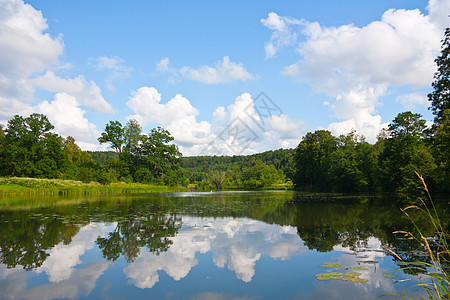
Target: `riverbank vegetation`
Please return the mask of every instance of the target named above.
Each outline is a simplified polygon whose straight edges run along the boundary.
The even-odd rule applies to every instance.
[[[138,183],[120,183],[100,184],[97,182],[84,183],[80,181],[55,179],[47,179],[19,177],[0,177],[0,196],[33,195],[76,195],[81,194],[85,195],[94,194],[118,194],[168,192],[178,192],[187,191],[186,187],[161,186]]]
[[[113,183],[133,183],[150,184],[154,186],[187,186],[179,164],[181,154],[176,146],[170,143],[173,139],[169,132],[160,127],[152,129],[149,134],[143,134],[140,126],[135,120],[130,120],[124,128],[118,121],[107,123],[105,130],[99,138],[99,143],[108,143],[116,151],[115,155],[102,153],[104,158],[100,163],[95,162],[89,152],[82,151],[71,136],[64,138],[52,132],[54,127],[45,115],[34,113],[27,117],[17,116],[8,121],[6,128],[0,127],[0,176],[7,177],[25,177],[29,178],[69,180],[60,184],[65,187],[73,185],[70,180],[86,183],[95,182],[105,185]],[[61,187],[56,181],[44,181],[20,180],[15,178],[3,181],[14,181],[14,184],[2,189],[9,190],[16,188],[23,192],[23,187],[30,188],[36,183],[47,185]]]

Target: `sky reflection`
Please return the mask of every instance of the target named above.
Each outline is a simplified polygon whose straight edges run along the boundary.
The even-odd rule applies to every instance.
[[[118,223],[92,223],[81,228],[68,244],[61,243],[46,251],[49,255],[41,266],[27,273],[19,267],[9,269],[0,264],[0,287],[2,299],[44,299],[77,298],[95,299],[101,296],[112,297],[116,291],[120,290],[136,298],[144,298],[154,294],[156,298],[193,299],[240,299],[271,298],[278,295],[284,298],[319,299],[373,299],[375,295],[401,294],[406,290],[406,285],[396,284],[394,279],[387,278],[382,275],[397,268],[390,257],[380,250],[382,245],[379,239],[372,237],[361,243],[359,248],[352,248],[335,245],[332,252],[318,252],[309,249],[300,238],[295,227],[269,224],[248,218],[209,218],[182,216],[181,227],[174,236],[168,237],[171,243],[167,251],[153,252],[142,246],[134,261],[129,262],[123,257],[113,261],[104,258],[96,242],[99,237],[105,237],[117,229]],[[360,284],[338,280],[318,281],[314,274],[333,271],[347,272],[351,266],[365,266],[368,270],[359,271],[369,282]],[[320,267],[326,261],[343,263],[342,271]],[[399,279],[411,278],[399,272]],[[174,290],[172,294],[167,294],[167,286]],[[379,263],[362,263],[361,261],[376,261]]]

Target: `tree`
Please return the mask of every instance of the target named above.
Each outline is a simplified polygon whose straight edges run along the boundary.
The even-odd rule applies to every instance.
[[[18,115],[14,116],[14,118],[8,121],[3,140],[5,146],[2,152],[2,163],[0,173],[4,175],[40,177],[57,177],[62,168],[65,159],[62,147],[62,139],[57,135],[50,132],[54,127],[49,121],[47,117],[41,114],[33,113],[28,117],[24,118]]]
[[[428,94],[428,98],[431,102],[431,106],[430,108],[435,116],[433,129],[435,129],[444,122],[445,118],[445,110],[450,109],[450,28],[446,28],[444,38],[442,41],[441,54],[435,61],[437,65],[437,71],[434,77],[434,82],[432,83],[433,93]]]
[[[396,191],[403,192],[419,192],[420,186],[413,171],[419,172],[424,177],[427,182],[432,182],[431,175],[436,166],[424,139],[426,126],[425,121],[420,114],[415,114],[408,112],[399,113],[394,119],[388,127],[388,137],[384,142],[384,148],[379,157],[380,181],[383,190],[390,192]]]
[[[125,149],[128,153],[133,154],[135,154],[139,146],[139,142],[141,138],[142,132],[142,128],[138,122],[138,121],[132,119],[130,120],[129,120],[124,128],[124,136],[123,140],[125,145]]]
[[[449,181],[450,183],[450,117],[450,109],[445,110],[443,115],[443,119],[439,125],[435,127],[436,132],[433,138],[433,153],[437,163],[439,170],[437,178],[438,184],[440,182],[441,188],[444,192],[448,192],[450,188]]]
[[[433,92],[427,95],[431,104],[430,108],[435,116],[432,128],[433,137],[432,142],[433,153],[436,158],[438,169],[437,182],[440,184],[443,191],[448,191],[450,188],[448,184],[450,177],[450,152],[449,150],[450,128],[450,46],[450,28],[446,28],[445,34],[442,43],[441,54],[435,61],[437,65],[437,71],[434,77],[434,81],[432,84]]]
[[[359,191],[366,187],[369,183],[368,172],[362,167],[370,167],[362,164],[367,158],[362,157],[359,152],[362,151],[366,152],[366,149],[362,146],[367,143],[357,135],[355,131],[351,131],[348,135],[341,135],[338,139],[338,146],[336,150],[330,154],[330,166],[329,175],[333,186],[333,190],[341,192],[350,192]]]
[[[175,184],[184,181],[184,176],[179,165],[181,154],[176,145],[170,143],[174,139],[168,131],[161,127],[151,129],[149,135],[141,135],[139,151],[140,163],[140,167],[147,168],[150,172],[152,177],[167,184]],[[139,178],[134,178],[139,182]]]
[[[308,132],[297,147],[294,160],[295,160],[296,170],[294,181],[296,188],[304,188],[323,191],[327,191],[330,190],[330,182],[328,174],[328,171],[330,167],[330,162],[329,158],[331,153],[337,148],[337,141],[330,131],[324,130],[318,130],[313,133]]]
[[[222,185],[224,182],[226,178],[226,172],[222,171],[220,172],[211,172],[210,175],[211,181],[212,181],[214,185],[216,185],[217,190],[221,190],[222,189]]]
[[[102,132],[100,138],[99,136],[98,140],[101,144],[106,143],[110,143],[112,148],[119,154],[123,153],[122,152],[122,147],[124,143],[124,130],[121,123],[118,121],[110,121],[108,125],[107,123],[105,127],[105,132]]]
[[[404,139],[413,140],[417,141],[425,137],[426,122],[425,121],[420,114],[407,111],[398,114],[394,119],[388,126],[388,132],[390,137],[403,140]]]

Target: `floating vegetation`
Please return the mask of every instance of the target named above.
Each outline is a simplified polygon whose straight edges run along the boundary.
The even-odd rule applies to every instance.
[[[330,277],[334,279],[341,279],[343,274],[344,273],[338,272],[331,272],[326,274],[329,274]]]
[[[393,274],[387,273],[388,274],[383,274],[384,277],[388,278],[392,278],[393,279],[397,278],[397,276]]]
[[[322,280],[337,279],[342,279],[342,277],[343,273],[339,272],[331,272],[327,273],[320,273],[315,275],[318,280]]]
[[[368,268],[364,267],[350,267],[350,269],[359,270],[368,270]]]
[[[349,277],[357,277],[363,274],[355,272],[348,272],[344,274],[344,276]]]
[[[353,277],[347,276],[345,276],[341,278],[343,279],[341,280],[346,281],[352,281]]]
[[[340,272],[329,272],[327,273],[320,273],[315,275],[318,280],[323,280],[336,279],[346,281],[350,281],[356,283],[363,283],[369,281],[366,279],[358,277],[363,274],[356,272],[348,272],[344,274]],[[321,267],[337,268],[343,265],[340,263],[333,263],[327,262],[320,266],[323,266]],[[367,268],[359,267],[350,267],[353,269],[357,269],[368,270]],[[348,270],[347,266],[345,269]]]
[[[315,275],[318,280],[327,280],[331,279],[331,275],[330,277],[329,273],[320,273]]]
[[[326,262],[322,265],[320,266],[322,267],[333,268],[337,268],[341,266],[343,264],[339,263]]]
[[[368,280],[363,278],[357,277],[350,277],[352,278],[351,281],[355,283],[363,283],[368,282]]]

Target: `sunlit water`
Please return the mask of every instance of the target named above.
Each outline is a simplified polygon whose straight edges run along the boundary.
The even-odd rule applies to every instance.
[[[70,199],[67,204],[47,199],[34,199],[3,208],[0,212],[0,299],[57,299],[61,298],[94,299],[374,299],[380,296],[384,299],[398,298],[391,294],[406,294],[416,298],[420,290],[410,287],[419,282],[417,278],[400,270],[393,273],[398,278],[388,278],[383,275],[401,268],[383,246],[403,251],[412,247],[410,242],[396,239],[392,231],[410,226],[397,210],[385,206],[345,204],[291,204],[292,192],[231,193],[143,195],[81,199]],[[335,279],[321,281],[315,278],[317,273],[358,271],[367,282],[357,283]],[[323,262],[335,262],[343,264],[337,268],[322,267]],[[350,267],[364,267],[368,270],[354,270]],[[36,202],[43,202],[42,207],[36,207]]]

